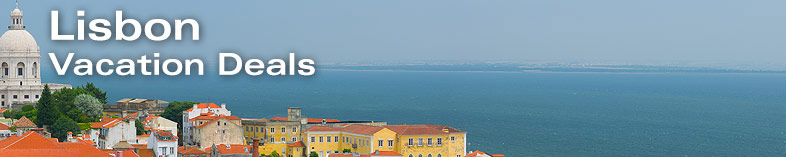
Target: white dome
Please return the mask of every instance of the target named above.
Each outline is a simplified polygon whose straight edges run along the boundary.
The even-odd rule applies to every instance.
[[[17,8],[16,8],[11,12],[11,16],[22,16],[23,14],[21,10],[17,7]]]
[[[33,37],[28,31],[24,30],[7,30],[0,38],[0,52],[7,52],[12,51],[10,52],[27,51],[34,51],[38,52],[39,50],[37,43]]]

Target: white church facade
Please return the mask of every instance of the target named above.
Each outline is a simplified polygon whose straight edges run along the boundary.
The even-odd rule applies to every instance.
[[[12,108],[14,104],[20,106],[30,104],[35,104],[40,97],[44,85],[41,81],[40,72],[40,53],[38,45],[32,35],[26,30],[23,24],[23,14],[17,4],[15,9],[11,13],[11,24],[8,29],[0,38],[0,108]],[[47,83],[52,91],[64,88],[71,88],[71,85]]]

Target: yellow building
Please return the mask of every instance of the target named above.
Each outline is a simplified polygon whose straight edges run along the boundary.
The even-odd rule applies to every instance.
[[[373,152],[373,144],[372,140],[375,133],[385,128],[356,124],[355,124],[344,127],[336,127],[314,126],[304,131],[304,137],[306,140],[304,143],[306,147],[306,154],[310,154],[312,151],[318,153],[320,157],[324,157],[330,154],[337,153],[341,153],[345,150],[355,153],[367,154]]]
[[[244,119],[242,122],[244,129],[244,135],[246,143],[251,144],[252,139],[261,139],[260,150],[260,154],[264,154],[269,155],[274,151],[283,156],[289,156],[287,145],[300,141],[300,122],[296,121],[273,121],[265,119]]]
[[[426,124],[428,125],[388,125],[384,127],[396,133],[396,136],[392,146],[393,151],[401,154],[406,157],[464,157],[466,150],[466,132],[450,127],[441,125]]]

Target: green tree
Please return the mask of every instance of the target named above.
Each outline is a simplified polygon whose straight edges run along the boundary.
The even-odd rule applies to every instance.
[[[64,116],[61,116],[53,125],[49,126],[48,130],[51,132],[51,136],[61,141],[65,141],[68,132],[77,133],[79,132],[79,125],[74,121]]]
[[[311,152],[309,155],[309,157],[319,157],[319,155],[315,152]]]
[[[144,127],[144,126],[141,122],[140,120],[135,120],[136,134],[137,135],[141,135],[145,132]]]
[[[183,111],[184,111],[190,108],[195,104],[199,104],[199,102],[185,101],[175,101],[170,103],[169,103],[165,109],[165,110],[161,115],[161,117],[165,118],[172,121],[176,122],[178,128],[182,128],[182,116]],[[182,138],[182,129],[178,129],[178,131],[177,135]],[[182,142],[182,139],[177,141]]]
[[[74,104],[75,108],[80,110],[81,111],[87,116],[93,118],[100,118],[101,115],[103,111],[103,103],[98,99],[88,94],[80,94],[74,98]]]
[[[65,114],[67,117],[73,120],[77,120],[82,113],[83,112],[76,108],[75,108],[73,109],[72,109]]]
[[[342,153],[351,153],[351,149],[344,149],[343,148]]]
[[[261,157],[266,157],[264,153],[262,153],[258,156]]]
[[[84,90],[90,93],[91,93],[91,95],[98,99],[101,103],[102,105],[107,103],[107,101],[106,92],[102,91],[98,88],[96,88],[94,84],[89,82],[84,86]]]
[[[51,93],[48,85],[45,85],[40,98],[39,99],[36,106],[38,111],[36,114],[36,118],[35,123],[39,125],[39,126],[50,125],[54,124],[56,120],[57,121],[61,114],[58,109],[53,103],[54,102],[54,98]]]
[[[274,150],[275,151],[271,152],[270,157],[280,157],[280,155]]]
[[[12,110],[7,110],[3,112],[3,117],[10,118],[19,119],[17,118],[16,118],[17,112],[16,112]]]

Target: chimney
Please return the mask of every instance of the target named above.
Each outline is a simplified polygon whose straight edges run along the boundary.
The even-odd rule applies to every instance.
[[[258,156],[259,154],[259,145],[260,139],[258,138],[253,138],[252,153],[253,153],[252,156]]]
[[[226,104],[223,104],[222,102],[221,107],[222,108],[226,109]]]
[[[198,104],[193,104],[193,109],[197,109],[198,108]]]
[[[123,118],[127,116],[127,111],[122,111],[121,116],[121,118]]]
[[[67,137],[66,141],[71,140],[73,137],[73,132],[69,132],[67,133]]]
[[[123,157],[123,153],[120,151],[115,151],[115,157]]]

